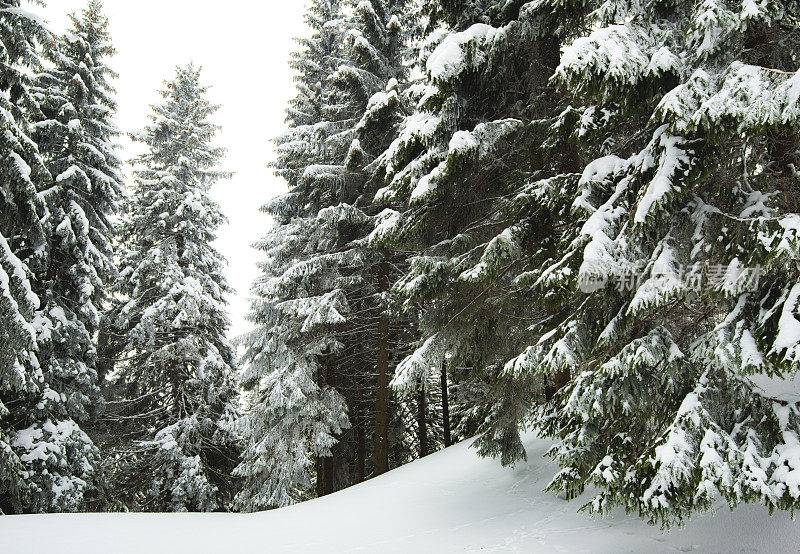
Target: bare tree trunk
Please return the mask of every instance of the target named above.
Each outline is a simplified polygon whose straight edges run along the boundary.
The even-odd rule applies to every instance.
[[[356,452],[356,483],[364,482],[365,477],[365,465],[366,449],[363,423],[360,419],[360,411],[356,413],[355,430]]]
[[[331,449],[331,455],[323,458],[322,471],[322,495],[331,494],[334,490],[334,479],[335,457],[336,450],[335,445]],[[335,387],[335,356],[332,352],[325,356],[325,381],[328,386]],[[318,481],[321,479],[318,475]]]
[[[382,310],[378,324],[377,382],[376,404],[375,415],[374,460],[373,475],[380,475],[388,470],[388,401],[389,393],[388,387],[389,381],[388,370],[389,352],[388,348],[389,332],[389,324],[387,316]],[[379,290],[384,293],[389,287],[389,265],[384,261],[379,264],[378,279]]]
[[[323,496],[335,492],[334,481],[334,456],[323,458]]]
[[[443,363],[441,371],[441,382],[442,404],[442,417],[444,441],[444,446],[449,447],[452,443],[450,420],[450,415],[448,394],[447,373],[446,365]]]
[[[316,477],[316,489],[317,497],[321,497],[325,495],[324,488],[324,458],[318,456],[315,461]]]
[[[420,388],[418,394],[418,400],[417,425],[419,449],[419,458],[426,457],[429,453],[428,441],[427,422],[426,414],[427,410],[427,401],[424,383]]]

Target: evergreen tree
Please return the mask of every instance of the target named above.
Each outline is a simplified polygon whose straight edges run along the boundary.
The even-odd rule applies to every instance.
[[[217,167],[224,151],[211,143],[219,127],[208,120],[219,109],[206,98],[207,88],[200,83],[200,70],[191,65],[178,68],[175,78],[164,85],[162,103],[154,107],[150,125],[136,137],[148,150],[137,159],[136,184],[124,232],[129,246],[122,265],[121,280],[128,300],[120,310],[117,325],[125,337],[124,362],[118,366],[115,386],[125,403],[118,431],[136,442],[133,455],[119,459],[115,477],[118,493],[127,496],[128,502],[149,510],[202,511],[225,509],[235,492],[235,481],[230,475],[238,457],[238,437],[233,426],[237,413],[237,392],[232,348],[224,336],[229,324],[223,295],[230,290],[222,274],[224,260],[211,244],[225,217],[209,195],[209,187],[228,175]]]
[[[34,144],[26,134],[32,101],[24,68],[40,64],[33,39],[48,39],[45,30],[19,10],[19,2],[3,2],[0,6],[0,40],[2,44],[2,93],[0,97],[2,125],[7,131],[0,136],[2,187],[0,197],[0,336],[3,346],[0,350],[0,482],[0,512],[19,512],[29,506],[31,487],[27,482],[23,462],[28,451],[11,448],[20,442],[18,432],[28,426],[28,410],[41,396],[42,374],[38,359],[37,332],[33,324],[35,311],[40,304],[30,285],[31,270],[40,267],[46,255],[44,230],[42,223],[47,210],[37,194],[37,187],[50,178]]]
[[[257,298],[251,316],[258,328],[246,338],[248,368],[244,385],[253,391],[253,407],[248,419],[251,443],[237,471],[247,479],[239,504],[245,510],[284,505],[307,496],[314,481],[319,496],[365,478],[370,436],[379,436],[375,449],[383,464],[376,460],[375,473],[387,470],[389,407],[388,398],[389,328],[378,289],[388,287],[387,256],[372,247],[369,238],[378,214],[371,202],[374,192],[372,163],[388,144],[399,114],[398,82],[403,79],[401,18],[404,2],[319,2],[313,3],[306,19],[313,32],[292,61],[298,72],[298,94],[289,107],[289,131],[278,140],[277,172],[288,181],[290,192],[266,207],[275,219],[274,229],[258,246],[267,253],[263,277],[253,286]],[[382,402],[377,409],[378,433],[370,420],[381,385],[374,380],[375,365],[384,375]]]
[[[330,206],[343,178],[341,168],[333,165],[326,140],[341,129],[342,110],[333,102],[333,89],[328,77],[335,70],[343,38],[337,0],[314,0],[306,14],[306,22],[313,34],[300,42],[302,50],[293,54],[291,65],[297,72],[297,95],[290,104],[287,119],[290,130],[278,140],[277,172],[289,182],[289,193],[273,201],[264,209],[274,217],[274,228],[256,247],[265,252],[267,259],[260,265],[264,274],[253,286],[254,300],[250,316],[257,328],[244,339],[246,369],[242,384],[251,394],[251,408],[245,423],[250,440],[236,473],[244,478],[243,490],[237,499],[237,507],[246,511],[286,505],[306,497],[310,491],[318,459],[330,457],[335,437],[350,425],[343,396],[328,382],[326,369],[334,370],[336,353],[342,348],[333,331],[344,322],[348,304],[339,286],[342,279],[337,261],[327,255],[337,237],[339,214],[328,210],[329,218],[317,216],[321,209]]]
[[[111,140],[118,134],[111,120],[115,110],[114,91],[108,79],[115,77],[106,61],[114,52],[100,1],[91,1],[80,16],[70,15],[72,27],[52,51],[52,65],[37,76],[32,91],[41,111],[31,132],[55,181],[41,193],[49,209],[49,256],[46,270],[35,282],[34,289],[43,301],[43,312],[52,317],[52,325],[43,341],[40,359],[50,387],[64,398],[66,412],[71,419],[83,426],[91,423],[99,407],[100,394],[98,388],[96,335],[107,289],[115,282],[116,270],[110,245],[113,229],[109,219],[116,211],[122,189],[121,164]],[[97,451],[92,445],[93,461],[97,463]]]
[[[390,435],[403,432],[397,427],[400,406],[389,390],[390,371],[411,325],[390,304],[388,296],[390,285],[405,257],[404,253],[391,252],[372,238],[375,227],[388,214],[373,200],[380,181],[378,159],[392,141],[407,104],[408,72],[406,65],[409,40],[416,29],[415,11],[407,0],[346,2],[343,8],[346,33],[342,62],[330,78],[347,109],[348,127],[335,138],[342,144],[341,152],[334,160],[345,173],[345,188],[339,199],[343,206],[357,209],[364,223],[358,227],[352,226],[342,234],[339,247],[355,256],[347,265],[346,274],[359,277],[344,291],[353,310],[342,333],[347,371],[341,385],[354,416],[354,429],[343,437],[343,449],[357,452],[354,462],[357,467],[365,464],[360,457],[362,437],[372,436],[372,474],[376,475],[387,471],[398,452],[393,457]],[[373,412],[374,420],[370,423],[365,416]]]
[[[796,509],[800,494],[792,475],[797,467],[798,405],[796,396],[785,394],[797,367],[797,234],[797,68],[799,63],[797,6],[792,3],[708,0],[694,3],[607,1],[587,17],[587,32],[567,44],[553,78],[570,104],[551,125],[544,152],[572,151],[578,160],[577,170],[549,171],[528,182],[522,194],[537,224],[560,223],[553,239],[539,241],[540,266],[525,276],[533,302],[548,308],[533,344],[506,366],[505,374],[516,379],[549,378],[568,371],[571,381],[536,414],[536,425],[559,440],[551,453],[563,468],[550,487],[576,496],[588,482],[601,488],[588,507],[602,513],[617,505],[667,526],[711,505],[720,496],[732,506],[753,500],[777,509]]]
[[[62,313],[36,294],[49,266],[51,257],[48,241],[51,225],[45,199],[52,185],[52,178],[31,136],[31,122],[40,118],[40,109],[31,91],[30,74],[42,68],[37,45],[54,48],[53,37],[42,26],[37,16],[21,8],[19,1],[0,2],[0,33],[2,64],[0,71],[3,135],[0,141],[0,154],[4,160],[0,209],[0,285],[3,348],[0,384],[0,512],[75,511],[82,506],[86,492],[94,486],[98,454],[89,438],[72,418],[82,400],[80,393],[74,397],[71,390],[61,390],[61,375],[56,375],[48,362],[53,330],[66,323]]]
[[[419,48],[419,66],[425,78],[413,89],[415,105],[393,143],[381,157],[385,185],[378,193],[378,201],[389,203],[396,212],[379,226],[377,234],[387,246],[414,251],[407,269],[392,287],[408,314],[419,319],[421,336],[415,351],[399,364],[392,385],[400,391],[413,391],[430,384],[445,371],[445,382],[453,383],[457,434],[468,437],[480,431],[480,451],[485,454],[501,453],[505,464],[524,456],[518,433],[534,403],[564,381],[563,375],[551,384],[541,379],[510,379],[503,371],[504,362],[526,343],[528,330],[542,314],[537,307],[532,310],[517,279],[537,263],[528,246],[548,239],[550,229],[524,217],[525,206],[518,195],[531,175],[559,164],[569,165],[568,154],[559,159],[533,154],[548,134],[542,122],[558,113],[559,99],[549,81],[558,62],[560,41],[573,30],[564,14],[570,11],[569,3],[542,3],[538,9],[521,2],[473,2],[468,3],[428,2],[429,32]]]

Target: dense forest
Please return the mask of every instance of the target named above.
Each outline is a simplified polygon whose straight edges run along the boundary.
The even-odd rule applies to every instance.
[[[251,333],[230,339],[223,255],[213,245],[225,217],[208,190],[225,179],[214,106],[197,65],[180,66],[167,81],[144,129],[131,135],[144,152],[131,161],[133,180],[127,183],[116,127],[112,37],[100,0],[90,0],[65,36],[56,36],[18,0],[0,0],[0,417],[0,514],[85,511],[252,511],[281,507],[343,489],[470,437],[477,452],[507,466],[527,458],[520,434],[530,429],[555,441],[548,454],[561,468],[547,489],[571,501],[589,487],[598,493],[575,504],[600,514],[619,509],[668,527],[723,498],[731,507],[753,501],[772,511],[800,508],[800,400],[794,380],[800,364],[800,3],[771,0],[309,0],[305,17],[309,29],[290,60],[296,86],[272,166],[289,190],[263,207],[274,221],[254,246],[264,260],[252,289]]]

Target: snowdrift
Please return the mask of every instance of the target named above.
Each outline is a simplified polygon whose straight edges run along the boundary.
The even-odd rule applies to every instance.
[[[800,525],[783,512],[770,517],[761,506],[744,506],[732,512],[723,504],[717,512],[695,516],[685,527],[665,533],[623,513],[611,518],[598,519],[576,512],[585,499],[567,502],[542,491],[557,469],[541,456],[550,444],[529,434],[525,441],[530,460],[512,469],[502,468],[497,461],[478,458],[467,441],[366,482],[329,496],[287,508],[255,514],[84,514],[0,517],[0,551],[4,553],[145,553],[358,552],[380,553],[393,552],[615,552],[796,552],[800,547]]]

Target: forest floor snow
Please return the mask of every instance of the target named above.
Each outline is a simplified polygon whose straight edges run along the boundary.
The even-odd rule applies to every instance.
[[[116,554],[131,553],[291,553],[486,552],[580,552],[603,553],[638,552],[794,552],[800,550],[800,525],[783,512],[770,516],[762,506],[743,506],[732,512],[724,505],[714,513],[696,515],[685,527],[664,532],[624,513],[600,519],[576,511],[589,497],[567,502],[543,490],[557,470],[543,455],[550,443],[531,435],[525,436],[528,461],[513,468],[502,468],[497,460],[479,458],[466,441],[346,490],[287,508],[254,514],[73,514],[0,517],[0,553]]]

